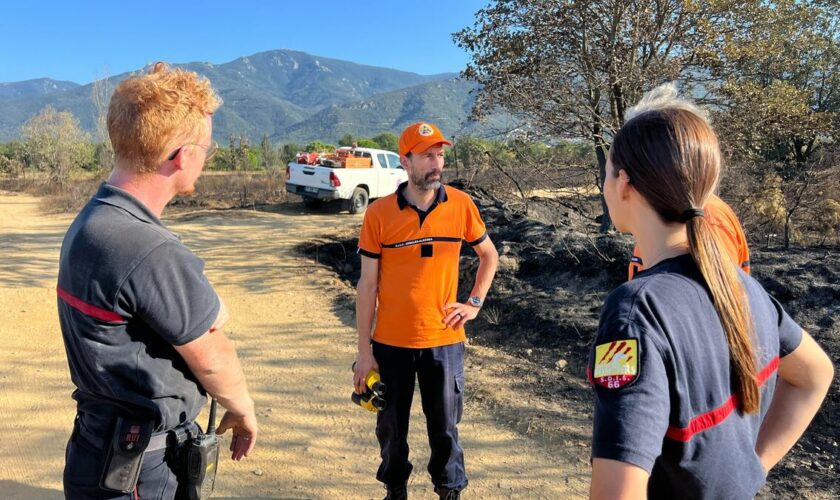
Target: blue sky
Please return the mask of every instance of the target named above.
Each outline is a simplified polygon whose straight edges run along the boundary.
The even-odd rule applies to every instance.
[[[427,74],[460,71],[468,61],[467,55],[452,42],[451,33],[473,24],[474,13],[490,0],[362,1],[316,0],[164,1],[90,0],[58,1],[21,0],[4,4],[0,18],[0,83],[46,77],[83,83],[137,69],[156,60],[177,63],[203,61],[217,64],[262,51],[282,48],[299,50],[321,56]]]

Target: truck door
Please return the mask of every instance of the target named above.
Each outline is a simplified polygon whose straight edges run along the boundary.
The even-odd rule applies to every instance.
[[[393,182],[392,179],[392,173],[388,166],[386,155],[383,153],[376,153],[376,161],[378,165],[377,172],[378,185],[376,195],[376,197],[383,197],[395,191],[392,187]]]
[[[389,170],[391,174],[391,178],[389,181],[393,189],[388,193],[396,191],[396,188],[402,183],[408,180],[408,175],[401,164],[399,155],[394,154],[388,154],[387,157]]]

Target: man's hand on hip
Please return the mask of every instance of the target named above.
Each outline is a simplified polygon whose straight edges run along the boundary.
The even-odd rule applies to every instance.
[[[445,307],[447,312],[442,321],[448,328],[457,329],[462,327],[467,321],[475,319],[480,309],[480,308],[458,302],[447,304]]]

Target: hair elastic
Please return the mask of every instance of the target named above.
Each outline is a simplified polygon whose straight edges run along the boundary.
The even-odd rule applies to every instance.
[[[686,210],[681,214],[680,219],[681,222],[686,222],[695,217],[703,217],[705,213],[703,209],[695,208],[690,209]]]

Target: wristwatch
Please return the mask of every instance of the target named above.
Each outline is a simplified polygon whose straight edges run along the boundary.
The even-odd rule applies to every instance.
[[[483,299],[480,296],[476,295],[472,295],[474,296],[470,296],[467,303],[472,306],[478,308],[482,307],[483,303]]]

